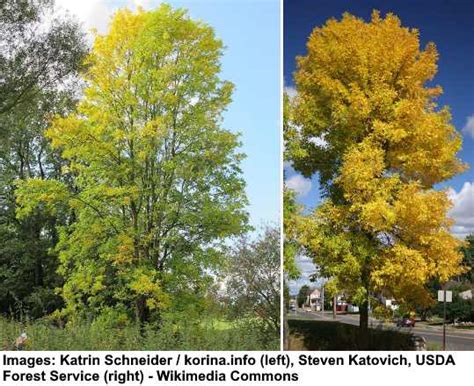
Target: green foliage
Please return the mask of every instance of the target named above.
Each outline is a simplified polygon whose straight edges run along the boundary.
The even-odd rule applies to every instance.
[[[305,302],[307,301],[307,297],[310,295],[311,291],[310,287],[307,285],[303,285],[299,290],[297,297],[297,301],[298,307],[302,307]]]
[[[174,322],[165,322],[159,329],[151,324],[147,324],[144,328],[135,322],[119,323],[113,321],[114,311],[109,311],[107,316],[102,317],[91,323],[84,322],[69,325],[65,328],[53,327],[49,322],[45,320],[22,324],[0,318],[0,347],[5,350],[12,350],[15,339],[21,332],[26,331],[28,338],[26,345],[26,350],[52,350],[56,351],[81,350],[118,350],[122,351],[133,350],[238,350],[279,350],[279,337],[271,333],[267,335],[265,328],[260,321],[249,319],[228,323],[227,328],[223,329],[214,321],[203,323],[190,322],[185,318],[178,323]]]
[[[294,192],[285,188],[283,193],[284,197],[283,205],[284,227],[284,271],[289,279],[296,279],[299,277],[300,273],[295,260],[297,255],[301,248],[297,238],[297,226],[301,213],[301,208],[296,202]]]
[[[465,240],[465,244],[461,248],[463,255],[463,265],[467,268],[465,273],[461,277],[460,279],[465,282],[470,283],[474,286],[474,234],[472,234],[467,236]]]
[[[279,232],[269,229],[264,239],[249,246],[252,266],[267,269],[252,283],[239,266],[242,283],[255,286],[238,294],[250,311],[225,319],[230,314],[216,296],[216,284],[227,263],[228,240],[247,231],[246,199],[240,164],[243,157],[238,136],[222,127],[223,114],[230,102],[234,85],[220,78],[223,45],[208,25],[191,19],[185,10],[162,5],[152,12],[121,10],[112,18],[108,35],[97,35],[91,52],[87,56],[82,33],[74,21],[50,18],[51,0],[26,1],[1,3],[0,99],[0,312],[22,322],[0,320],[0,341],[7,350],[22,330],[28,333],[27,349],[80,350],[278,349],[279,341]]]
[[[215,38],[213,30],[205,24],[191,20],[184,11],[163,5],[152,12],[120,10],[112,19],[109,34],[96,37],[93,49],[87,60],[89,67],[86,73],[87,87],[76,111],[65,118],[57,116],[46,133],[52,144],[69,163],[62,174],[71,178],[71,185],[58,181],[29,180],[18,185],[19,218],[41,207],[54,212],[58,206],[67,206],[76,221],[61,228],[55,250],[59,253],[60,265],[59,272],[66,280],[61,292],[69,314],[91,318],[107,306],[122,306],[134,310],[135,318],[143,322],[157,317],[174,302],[178,303],[183,296],[188,298],[190,304],[203,295],[210,281],[210,273],[219,267],[221,245],[227,237],[244,232],[247,215],[243,208],[247,203],[239,164],[243,155],[236,152],[239,143],[236,135],[220,127],[223,112],[229,102],[233,86],[219,78],[222,42]]]
[[[80,68],[84,55],[84,34],[76,22],[70,19],[53,16],[53,0],[22,0],[20,1],[1,1],[0,6],[0,37],[2,44],[0,51],[0,115],[9,114],[18,107],[28,105],[33,106],[33,101],[37,101],[43,95],[50,93],[57,96],[57,86],[59,82],[65,85],[68,77],[74,74]],[[45,23],[48,19],[48,25],[45,29]]]
[[[247,315],[251,318],[256,318],[277,336],[280,332],[280,233],[277,227],[266,227],[261,235],[254,241],[250,241],[245,237],[238,242],[231,253],[227,279],[225,284],[226,288],[227,301],[232,315],[237,316]]]
[[[56,226],[68,221],[67,214],[58,206],[54,212],[45,207],[39,206],[19,218],[15,218],[17,183],[33,177],[54,184],[54,179],[68,181],[59,174],[64,162],[51,148],[44,135],[52,114],[65,115],[75,104],[77,79],[86,51],[83,33],[74,20],[52,16],[52,2],[45,0],[36,1],[24,0],[20,1],[2,1],[0,5],[0,36],[2,43],[0,50],[0,313],[14,315],[18,318],[42,316],[63,305],[61,298],[54,292],[54,288],[61,285],[61,279],[56,272],[58,264],[57,254],[50,251],[57,241]]]
[[[452,302],[446,303],[446,320],[452,323],[461,321],[462,322],[474,322],[474,299],[462,299],[459,295],[459,293],[467,289],[467,287],[461,285],[449,289],[453,291],[452,296]],[[439,302],[433,307],[432,312],[442,318],[444,314],[444,306],[443,302]]]

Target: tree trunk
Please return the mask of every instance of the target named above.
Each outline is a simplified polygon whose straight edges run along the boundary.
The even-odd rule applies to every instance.
[[[136,316],[137,320],[140,324],[141,327],[144,327],[145,324],[148,320],[148,309],[146,305],[146,297],[142,295],[137,298],[136,303]]]
[[[361,330],[367,330],[368,328],[369,317],[368,312],[368,299],[364,300],[360,307],[360,322],[359,326]]]
[[[289,326],[288,322],[289,302],[289,290],[285,280],[284,284],[283,305],[283,350],[288,350],[289,348]]]
[[[289,350],[289,330],[288,317],[285,309],[284,317],[283,336],[283,349],[285,350]]]
[[[41,226],[38,224],[37,219],[32,219],[33,223],[30,223],[29,227],[31,235],[31,244],[35,249],[34,274],[34,281],[33,285],[37,287],[42,287],[44,283],[43,276],[44,278],[43,263],[43,252],[39,246],[41,241]]]
[[[368,349],[369,333],[369,299],[367,294],[367,297],[360,306],[360,312],[359,333],[360,331],[359,340],[359,349],[366,350]]]
[[[42,287],[44,283],[43,279],[44,275],[42,263],[42,256],[40,252],[37,252],[34,270],[35,274],[34,285],[37,287]]]
[[[359,350],[369,350],[369,301],[370,297],[369,288],[370,269],[369,267],[370,257],[368,257],[362,269],[362,283],[365,289],[365,298],[360,306],[359,337]]]

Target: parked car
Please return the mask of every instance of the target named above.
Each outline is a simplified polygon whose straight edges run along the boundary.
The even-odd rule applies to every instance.
[[[397,321],[397,327],[415,327],[415,319],[407,316],[405,316]]]
[[[357,305],[349,304],[348,305],[347,311],[350,313],[358,313],[359,311],[359,307]]]

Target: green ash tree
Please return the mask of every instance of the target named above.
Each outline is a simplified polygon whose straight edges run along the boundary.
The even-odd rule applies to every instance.
[[[65,315],[94,317],[108,307],[133,310],[130,316],[141,322],[156,320],[171,306],[187,304],[194,307],[204,295],[212,279],[211,273],[221,262],[222,244],[228,237],[239,234],[246,229],[247,214],[244,209],[247,202],[239,164],[243,157],[238,151],[239,143],[237,135],[222,128],[222,114],[231,100],[233,85],[219,77],[223,44],[215,36],[212,28],[203,23],[191,20],[185,11],[163,5],[152,12],[120,10],[113,17],[108,35],[98,35],[87,61],[86,88],[76,111],[66,117],[55,116],[46,134],[52,145],[69,163],[61,172],[73,181],[72,187],[57,179],[51,180],[30,179],[19,185],[17,199],[20,206],[17,217],[22,218],[41,207],[53,214],[67,206],[74,221],[60,228],[57,249],[60,260],[60,273],[65,279],[62,295],[66,304]]]

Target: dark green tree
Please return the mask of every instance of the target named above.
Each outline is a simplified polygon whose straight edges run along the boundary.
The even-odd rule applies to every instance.
[[[460,276],[460,280],[474,285],[474,234],[469,234],[465,240],[466,244],[461,248],[463,255],[463,265],[466,266],[469,270]]]
[[[300,307],[306,302],[307,298],[311,292],[311,290],[309,286],[307,285],[303,285],[300,289],[297,296],[297,301],[298,307]]]
[[[464,299],[458,295],[462,292],[468,288],[462,284],[450,288],[450,291],[452,291],[452,302],[446,303],[446,319],[451,323],[458,321],[474,321],[474,299]],[[438,302],[434,308],[433,312],[442,318],[444,312],[443,308],[444,306],[442,302]]]
[[[25,313],[32,317],[37,317],[50,312],[61,305],[61,300],[54,292],[54,288],[60,285],[61,281],[57,274],[57,256],[48,252],[57,242],[56,226],[72,220],[60,211],[53,215],[45,213],[40,207],[22,220],[15,218],[16,206],[15,202],[16,182],[27,178],[52,179],[61,178],[61,169],[65,164],[57,154],[52,151],[43,135],[52,114],[64,115],[72,109],[76,100],[78,76],[86,51],[84,36],[76,22],[70,19],[52,16],[52,1],[43,0],[33,1],[2,1],[0,5],[0,115],[0,312],[18,315]]]

